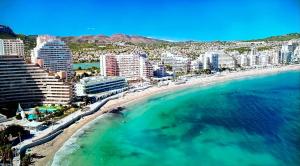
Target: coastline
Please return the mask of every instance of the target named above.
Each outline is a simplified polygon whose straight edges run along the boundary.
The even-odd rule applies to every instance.
[[[128,93],[123,97],[107,102],[99,111],[80,120],[76,123],[65,129],[62,134],[58,135],[55,139],[45,144],[40,145],[33,148],[32,149],[31,153],[37,153],[37,154],[45,157],[38,159],[34,159],[34,165],[50,165],[56,152],[63,146],[65,142],[71,138],[79,129],[87,125],[104,113],[116,107],[125,107],[131,104],[136,103],[140,101],[148,98],[152,96],[157,95],[162,93],[175,91],[193,87],[201,87],[208,86],[214,84],[221,83],[233,80],[243,79],[248,77],[252,77],[265,75],[269,75],[287,71],[300,70],[300,65],[292,65],[290,66],[285,66],[278,68],[272,68],[260,69],[245,71],[222,74],[223,75],[195,79],[191,80],[184,84],[178,85],[171,85],[160,87],[152,87],[141,92]]]

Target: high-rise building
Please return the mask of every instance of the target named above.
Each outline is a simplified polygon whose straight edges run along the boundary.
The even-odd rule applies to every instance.
[[[240,58],[240,62],[241,60],[240,64],[242,67],[247,66],[249,66],[249,60],[246,54],[242,54]]]
[[[271,64],[271,59],[269,55],[270,54],[265,53],[261,53],[260,56],[259,62],[261,63],[258,63],[262,66],[266,66]]]
[[[37,44],[35,48],[34,48],[32,52],[31,59],[32,63],[37,64],[48,71],[53,73],[60,72],[62,71],[67,73],[67,75],[68,79],[72,78],[74,74],[74,72],[72,66],[72,57],[71,52],[68,46],[62,41],[52,36],[48,36],[46,35],[44,36],[38,36],[37,39]]]
[[[286,64],[293,63],[297,61],[298,59],[296,55],[295,57],[295,51],[297,47],[297,43],[293,42],[294,41],[290,41],[287,43],[283,44],[281,49],[280,51],[280,55],[281,63]]]
[[[252,47],[251,50],[249,57],[250,62],[250,66],[254,66],[259,65],[259,57],[257,51],[258,50],[254,47]]]
[[[219,68],[219,53],[215,52],[206,52],[204,56],[203,57],[203,69],[209,69],[215,71],[217,71]]]
[[[297,46],[295,50],[294,51],[293,62],[299,63],[300,61],[300,46]]]
[[[277,51],[273,51],[271,55],[272,55],[271,59],[271,63],[275,65],[277,65],[281,63],[281,59],[279,58],[281,58],[280,54],[281,54],[279,50],[275,50]]]
[[[17,55],[0,55],[0,106],[4,106],[8,104],[15,104],[19,103],[23,106],[32,106],[42,104],[62,104],[64,105],[69,103],[71,99],[72,95],[72,87],[70,84],[66,83],[59,79],[54,75],[50,75],[43,69],[36,65],[32,64],[26,64],[25,60],[21,57]]]
[[[132,53],[134,54],[125,54],[113,55],[115,54],[100,55],[100,67],[101,75],[104,76],[119,76],[127,78],[128,80],[132,80],[147,79],[151,77],[153,77],[153,68],[148,59],[146,54],[138,54]]]
[[[117,60],[115,55],[113,54],[108,54],[106,55],[101,55],[100,58],[100,68],[101,68],[100,72],[102,76],[118,76],[119,74],[119,69]]]
[[[22,40],[18,39],[0,39],[0,55],[17,55],[23,57],[24,55],[24,45]]]

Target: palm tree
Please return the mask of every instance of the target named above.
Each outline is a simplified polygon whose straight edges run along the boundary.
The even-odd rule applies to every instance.
[[[5,165],[5,164],[8,159],[11,164],[13,157],[13,153],[11,147],[11,145],[3,145],[5,146],[1,146],[0,148],[1,154],[0,152],[2,159],[3,165]]]

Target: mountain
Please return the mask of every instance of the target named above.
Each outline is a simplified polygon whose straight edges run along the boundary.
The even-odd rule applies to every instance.
[[[142,36],[134,36],[122,34],[116,34],[111,36],[101,35],[96,35],[80,36],[76,36],[60,37],[62,40],[68,43],[90,43],[103,44],[107,44],[111,43],[118,42],[135,43],[133,44],[142,43],[147,43],[164,42],[168,42],[162,40],[144,37]]]
[[[289,34],[281,35],[268,37],[266,38],[261,39],[249,40],[250,41],[287,41],[293,39],[300,39],[300,33],[291,33]]]
[[[17,36],[10,27],[2,25],[0,25],[0,38],[3,39],[15,38]]]

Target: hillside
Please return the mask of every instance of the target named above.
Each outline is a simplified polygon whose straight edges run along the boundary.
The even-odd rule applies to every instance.
[[[287,41],[293,39],[300,39],[300,33],[293,33],[289,34],[276,36],[273,36],[261,39],[249,40],[250,41]]]
[[[127,49],[117,44],[114,44],[119,42],[128,45],[132,45],[148,49],[152,49],[160,47],[164,47],[170,44],[174,44],[174,43],[162,40],[144,37],[142,36],[134,36],[122,34],[116,34],[111,36],[101,35],[72,36],[58,37],[67,43],[73,53],[78,53],[78,56],[84,56],[83,50],[100,51],[104,51],[119,50],[116,52],[123,52]],[[24,41],[25,49],[25,56],[28,58],[30,55],[30,50],[34,48],[36,44],[36,35],[28,35],[16,34],[9,26],[0,25],[0,39],[19,38]],[[300,33],[293,33],[284,35],[277,36],[273,36],[261,39],[249,40],[250,42],[257,41],[287,41],[293,39],[300,39]],[[236,48],[227,51],[239,51],[240,53],[249,51],[249,48]],[[186,42],[176,43],[183,46]],[[261,48],[264,49],[270,49],[268,48]]]
[[[105,44],[109,44],[117,42],[134,43],[132,44],[145,43],[151,43],[160,42],[164,42],[166,41],[155,39],[149,38],[141,36],[133,36],[122,34],[117,34],[110,36],[102,35],[98,35],[80,36],[75,36],[61,37],[62,40],[68,43],[86,43]]]
[[[10,27],[2,25],[0,25],[0,39],[4,39],[15,38],[16,36],[16,35]]]

